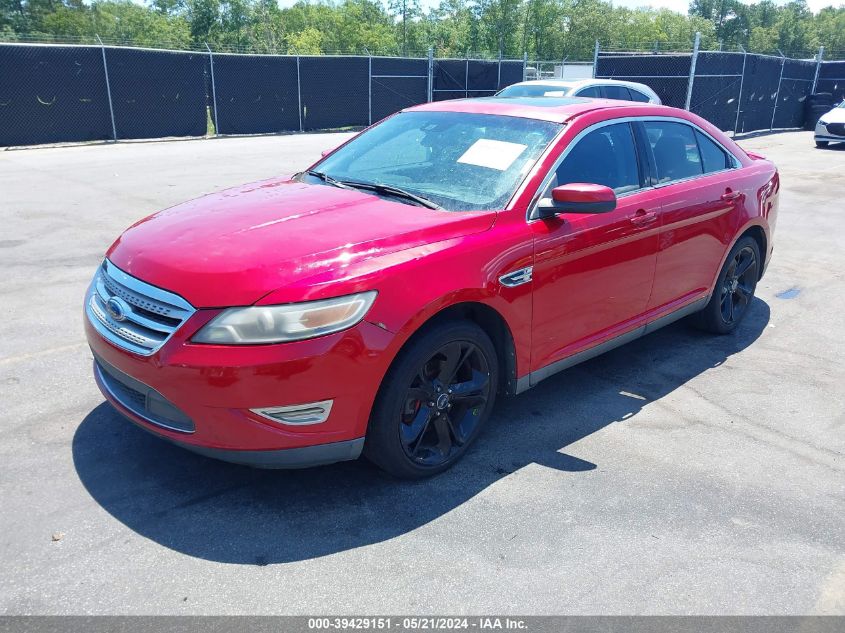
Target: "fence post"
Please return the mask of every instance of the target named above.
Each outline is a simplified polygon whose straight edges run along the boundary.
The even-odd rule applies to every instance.
[[[368,56],[368,117],[369,125],[372,125],[373,122],[372,117],[372,56],[367,48]]]
[[[468,82],[469,60],[469,54],[467,53],[466,65],[465,70],[465,98],[468,98],[468,86],[469,80]]]
[[[688,111],[690,110],[693,87],[698,54],[699,53],[700,39],[700,32],[696,32],[691,60],[686,99],[684,109]]]
[[[563,58],[561,66],[561,73],[560,78],[563,79],[565,78],[565,68],[566,62],[568,59],[568,55]]]
[[[212,93],[214,118],[215,134],[216,136],[220,134],[218,122],[216,91],[216,86],[214,72],[213,54],[209,46],[206,41],[205,45],[210,57],[210,70]]]
[[[112,97],[110,89],[110,82],[106,58],[105,47],[99,35],[96,35],[98,42],[100,43],[103,61],[107,92],[111,123],[113,134],[113,140],[116,141],[117,139],[115,119],[114,115]]]
[[[300,68],[300,57],[298,54],[296,57],[297,81],[298,111],[299,115],[299,131],[302,132],[303,131],[302,108],[301,89]]]
[[[497,86],[496,91],[498,92],[499,89],[501,89],[501,72],[502,60],[503,54],[501,46],[499,49],[498,63],[498,67]]]
[[[818,54],[815,72],[811,90],[811,94],[815,94],[816,89],[822,61],[824,52],[824,46],[820,46]]]
[[[737,109],[735,121],[734,132],[734,136],[736,136],[741,110],[741,102],[743,89],[745,68],[746,68],[747,52],[744,47],[739,46],[742,50],[743,54],[743,60],[740,83],[738,99],[737,100]]]
[[[773,129],[779,98],[779,94],[781,86],[783,75],[786,58],[780,50],[778,50],[782,58],[781,69],[780,71],[778,87],[776,92],[775,101],[772,117],[770,125],[770,131],[774,130]]]
[[[527,65],[528,57],[527,52],[524,52],[523,57],[523,76],[522,80],[526,82],[527,76],[526,78],[527,72]]]
[[[595,42],[593,62],[592,77],[596,78],[597,67],[597,63],[599,54],[600,46],[599,41],[597,38]]]
[[[428,78],[427,95],[427,99],[429,103],[433,101],[433,82],[434,60],[434,51],[433,47],[428,47]]]

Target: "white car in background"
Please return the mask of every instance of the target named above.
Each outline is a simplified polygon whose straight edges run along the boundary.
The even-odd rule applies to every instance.
[[[821,148],[825,147],[831,142],[845,142],[845,101],[843,101],[828,112],[820,117],[816,125],[814,137],[816,146]]]
[[[540,96],[553,97],[584,97],[613,99],[629,101],[645,102],[660,105],[661,101],[657,94],[649,87],[641,83],[608,79],[565,80],[561,79],[541,79],[515,83],[499,91],[495,96],[502,97],[536,97]]]

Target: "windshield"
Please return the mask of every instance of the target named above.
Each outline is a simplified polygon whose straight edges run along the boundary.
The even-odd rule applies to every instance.
[[[557,97],[567,96],[572,90],[571,86],[548,84],[526,84],[522,85],[513,85],[503,89],[496,95],[503,97],[534,97],[538,96]]]
[[[503,208],[531,167],[561,128],[560,124],[531,119],[485,114],[419,111],[401,113],[366,131],[313,167],[313,172],[322,172],[337,184],[348,183],[354,186],[364,183],[390,186],[424,198],[447,210],[455,211]],[[317,182],[319,178],[307,176]]]

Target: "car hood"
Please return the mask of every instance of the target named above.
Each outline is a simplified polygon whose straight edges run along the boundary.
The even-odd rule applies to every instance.
[[[836,107],[822,116],[821,119],[828,123],[845,123],[845,108],[840,107]]]
[[[310,185],[287,179],[276,179],[246,185],[192,200],[148,217],[129,228],[111,247],[106,256],[120,269],[148,283],[179,294],[196,307],[220,307],[250,305],[275,289],[333,269],[342,269],[360,261],[393,252],[484,231],[492,226],[496,212],[445,212],[409,205],[362,192],[323,185]]]

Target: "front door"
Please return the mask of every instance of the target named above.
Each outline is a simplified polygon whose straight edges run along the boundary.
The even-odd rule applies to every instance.
[[[534,371],[638,327],[648,304],[656,265],[659,225],[659,193],[645,186],[645,169],[640,169],[631,123],[624,122],[597,125],[578,138],[558,166],[542,197],[549,197],[554,186],[574,182],[602,184],[613,188],[618,198],[617,208],[612,212],[601,214],[561,214],[555,218],[532,221],[535,239],[532,352],[531,370]]]

